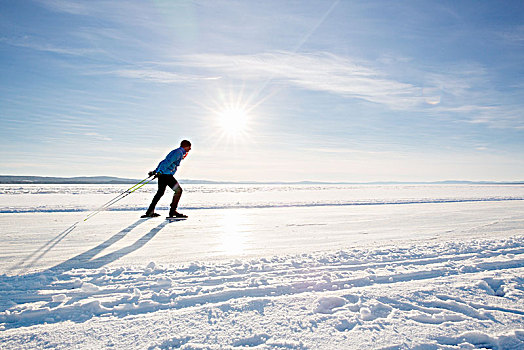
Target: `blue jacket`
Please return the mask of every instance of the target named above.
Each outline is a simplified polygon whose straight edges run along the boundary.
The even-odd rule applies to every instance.
[[[161,161],[155,170],[156,173],[163,174],[169,174],[174,175],[177,170],[177,168],[180,164],[181,161],[186,153],[185,148],[179,147],[169,153],[163,161]]]

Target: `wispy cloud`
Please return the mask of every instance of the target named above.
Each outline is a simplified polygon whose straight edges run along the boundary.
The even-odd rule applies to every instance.
[[[95,132],[86,132],[88,133],[84,133],[84,135],[92,138],[96,140],[105,141],[112,141],[112,138],[105,136]]]
[[[204,69],[227,76],[248,80],[274,80],[287,83],[308,90],[328,92],[384,105],[391,109],[442,114],[455,114],[461,119],[473,123],[483,123],[491,127],[524,129],[524,113],[515,106],[492,103],[500,97],[500,93],[491,88],[488,75],[484,67],[474,63],[449,67],[443,72],[436,73],[434,68],[425,70],[409,60],[403,59],[396,68],[402,72],[402,67],[413,72],[412,77],[405,77],[406,81],[400,81],[384,73],[370,62],[366,62],[323,52],[315,53],[299,53],[278,52],[253,55],[228,55],[206,54],[181,57],[181,65]]]
[[[181,58],[181,65],[210,70],[219,74],[246,80],[264,80],[268,79],[285,82],[309,90],[324,91],[357,98],[376,103],[384,104],[394,109],[406,109],[424,103],[420,87],[391,79],[374,69],[355,62],[348,58],[322,52],[309,54],[285,52],[276,52],[253,55],[232,55],[210,54],[188,55]]]
[[[161,70],[153,69],[122,69],[109,72],[110,74],[114,74],[121,77],[138,79],[158,83],[162,83],[166,84],[175,83],[185,83],[198,81],[205,80],[216,80],[222,78],[219,76],[203,76],[184,74],[175,73]]]
[[[100,22],[104,22],[124,28],[139,28],[143,31],[156,31],[155,33],[160,34],[173,23],[166,23],[162,21],[162,11],[157,11],[159,8],[176,14],[183,13],[182,8],[194,6],[191,1],[165,2],[146,2],[139,0],[129,0],[123,3],[117,1],[91,0],[93,1],[65,0],[37,0],[43,7],[53,12],[95,19]]]
[[[468,121],[471,123],[476,124],[486,124],[493,128],[507,129],[524,130],[524,112],[520,106],[494,106],[496,107],[482,109]]]
[[[309,147],[305,147],[301,149],[304,152],[312,152],[317,153],[319,152],[323,154],[342,155],[363,155],[365,156],[386,155],[394,153],[390,151],[381,151],[367,150],[352,148],[347,148],[341,147],[335,146],[337,147],[315,147],[313,148]]]
[[[65,0],[38,0],[42,5],[52,10],[65,13],[77,15],[86,15],[91,12],[90,7],[90,3]]]
[[[524,25],[520,25],[512,28],[503,32],[500,32],[500,36],[505,40],[510,43],[521,45],[524,41]]]
[[[90,48],[83,48],[61,47],[55,46],[51,44],[38,42],[29,38],[25,38],[17,40],[10,39],[6,38],[0,38],[0,42],[13,46],[21,47],[39,51],[48,52],[65,55],[76,56],[83,56],[95,53],[100,52],[99,50]]]
[[[248,55],[198,54],[178,56],[169,62],[148,62],[151,67],[114,70],[108,73],[122,77],[166,84],[179,84],[224,78],[236,80],[258,82],[262,87],[270,83],[287,84],[307,90],[327,92],[383,105],[393,110],[402,110],[435,114],[455,115],[458,120],[479,124],[486,124],[491,127],[523,129],[524,125],[524,116],[517,107],[493,102],[500,98],[500,93],[490,87],[489,77],[484,67],[474,63],[447,67],[445,72],[438,72],[438,67],[419,67],[408,59],[398,60],[396,70],[411,73],[402,75],[405,81],[397,80],[393,73],[389,74],[384,73],[379,63],[368,62],[323,52],[307,53],[279,52]],[[190,69],[192,74],[176,72]]]

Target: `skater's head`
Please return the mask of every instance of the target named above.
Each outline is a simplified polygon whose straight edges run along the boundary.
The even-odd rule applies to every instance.
[[[187,140],[183,140],[180,145],[180,147],[184,148],[186,152],[186,153],[190,151],[191,149],[191,142]]]

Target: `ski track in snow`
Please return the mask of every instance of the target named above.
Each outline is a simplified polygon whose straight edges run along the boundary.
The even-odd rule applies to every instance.
[[[391,348],[450,349],[465,348],[524,349],[524,236],[504,239],[477,240],[337,251],[333,253],[315,253],[216,263],[195,262],[184,265],[161,266],[152,262],[145,267],[96,267],[89,255],[79,256],[45,271],[24,275],[0,276],[0,343],[4,349],[27,348],[66,348],[80,346],[82,334],[89,334],[92,339],[89,347],[122,347],[160,349],[244,348],[248,347],[292,349],[323,348]],[[153,336],[127,338],[135,329],[148,330]],[[110,322],[124,322],[125,326],[100,333]]]

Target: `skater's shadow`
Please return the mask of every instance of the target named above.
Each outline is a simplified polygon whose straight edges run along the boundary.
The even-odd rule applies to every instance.
[[[146,234],[138,239],[135,243],[103,256],[93,259],[97,255],[126,236],[126,235],[140,224],[148,219],[139,219],[137,222],[122,230],[97,246],[85,252],[67,260],[49,269],[49,271],[53,271],[55,272],[74,269],[75,268],[83,268],[92,269],[99,268],[112,262],[137,250],[142,247],[154,237],[158,232],[164,228],[168,221],[163,222],[152,229]]]
[[[40,292],[59,281],[69,281],[71,277],[68,272],[74,269],[94,269],[99,268],[117,260],[139,249],[149,242],[152,238],[166,226],[168,222],[164,221],[139,238],[134,243],[98,258],[93,258],[122,239],[131,231],[148,219],[139,219],[139,220],[110,237],[105,241],[90,249],[55,266],[43,271],[25,275],[16,275],[12,276],[0,275],[0,286],[6,287],[0,294],[0,312],[3,312],[13,306],[19,304],[24,304],[34,302],[51,302],[50,296]],[[45,249],[49,250],[68,234],[71,227],[56,237],[30,256],[26,261]],[[10,328],[30,325],[40,323],[38,317],[34,319],[24,319],[11,323],[7,323],[5,327]]]

